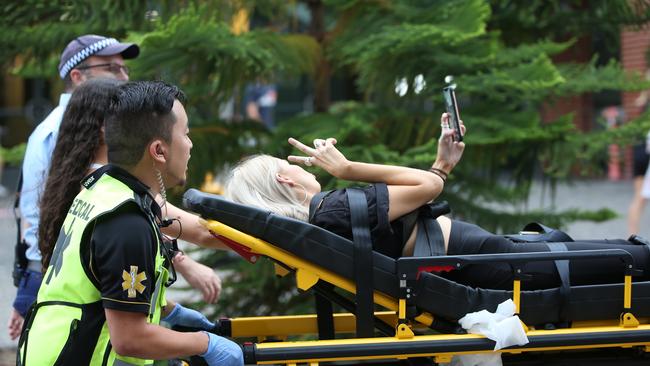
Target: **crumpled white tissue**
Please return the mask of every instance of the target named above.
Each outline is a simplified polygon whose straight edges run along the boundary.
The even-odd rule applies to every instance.
[[[526,345],[529,341],[518,316],[514,315],[515,311],[515,305],[511,299],[509,299],[498,305],[496,312],[494,313],[484,310],[468,314],[459,320],[459,324],[470,333],[483,335],[488,338],[495,341],[495,346],[494,350],[497,350],[514,345]]]
[[[514,345],[526,345],[529,341],[518,316],[514,315],[515,311],[515,305],[513,301],[509,299],[498,305],[496,312],[492,313],[485,310],[468,314],[459,320],[459,324],[470,333],[483,335],[488,338],[495,341],[495,351],[507,347]],[[492,353],[490,354],[471,354],[454,356],[450,365],[453,366],[502,366],[501,353]]]

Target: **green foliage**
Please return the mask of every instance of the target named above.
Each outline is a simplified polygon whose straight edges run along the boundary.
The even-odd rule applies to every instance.
[[[232,34],[228,25],[211,17],[206,18],[200,9],[189,8],[173,16],[166,22],[159,22],[154,30],[134,39],[142,46],[142,56],[136,59],[134,71],[146,78],[164,74],[165,79],[175,82],[184,81],[188,94],[193,97],[214,97],[215,92],[232,90],[241,81],[251,80],[254,76],[269,71],[264,68],[265,63],[271,63],[271,67],[277,67],[277,62],[266,49],[255,47],[254,40],[249,33],[239,37]],[[192,103],[206,103],[205,99],[198,101],[191,97]],[[221,100],[213,100],[217,103]]]
[[[213,308],[215,318],[226,315],[230,317],[245,316],[286,315],[288,309],[293,312],[303,314],[313,312],[313,296],[309,293],[302,293],[297,290],[294,276],[279,277],[275,275],[272,261],[264,259],[252,264],[224,253],[218,253],[207,257],[202,261],[217,268],[226,273],[222,294],[217,307]]]
[[[165,79],[183,86],[189,96],[192,104],[206,107],[211,105],[218,107],[220,103],[226,102],[237,88],[260,77],[270,77],[274,72],[287,71],[298,73],[312,73],[320,51],[318,44],[308,37],[299,35],[282,36],[266,31],[254,31],[236,35],[232,33],[228,24],[218,20],[217,16],[205,11],[205,6],[189,7],[172,16],[169,20],[158,22],[152,31],[142,34],[133,34],[132,39],[141,46],[141,56],[134,60],[134,73],[143,78],[151,78],[162,75]],[[209,108],[208,112],[214,112],[216,108]]]
[[[524,3],[507,0],[489,0],[493,10],[493,15],[487,24],[490,29],[497,29],[508,30],[502,37],[507,44],[517,44],[534,42],[541,38],[549,37],[555,39],[584,36],[601,36],[606,40],[608,47],[617,48],[620,30],[622,26],[641,27],[650,20],[650,4],[644,1],[590,1],[574,0],[564,1],[530,0]]]
[[[247,151],[262,150],[261,146],[268,138],[268,131],[257,122],[248,121],[236,124],[229,124],[219,121],[209,123],[205,122],[202,126],[190,128],[190,136],[193,142],[192,157],[189,163],[188,172],[193,172],[188,177],[187,187],[200,187],[203,183],[205,173],[219,172],[229,163],[238,161]],[[184,189],[178,188],[176,192],[180,195]]]
[[[367,92],[382,93],[391,90],[397,76],[406,76],[411,77],[423,73],[428,76],[446,64],[437,62],[439,56],[442,60],[455,48],[483,35],[485,31],[485,21],[490,15],[489,5],[479,0],[461,0],[454,2],[438,2],[433,6],[416,2],[395,2],[390,5],[376,5],[372,3],[358,3],[344,12],[343,19],[351,19],[340,24],[336,38],[332,40],[332,45],[328,50],[332,58],[344,66],[352,66],[358,75],[358,82],[361,89]],[[469,48],[475,53],[486,53],[492,45]],[[459,68],[466,66],[460,62]]]
[[[573,64],[569,63],[558,65],[558,69],[567,82],[562,84],[554,91],[555,95],[561,96],[566,95],[572,95],[589,92],[597,92],[605,90],[619,90],[638,91],[650,88],[650,81],[644,80],[639,72],[634,71],[622,72],[620,64],[616,60],[611,60],[603,66],[596,66],[597,58],[593,58],[590,62],[583,64]]]
[[[130,40],[138,43],[141,48],[141,55],[131,63],[136,77],[142,79],[162,78],[182,87],[188,97],[186,108],[189,114],[194,146],[190,164],[188,185],[200,187],[205,173],[216,171],[229,162],[237,161],[248,151],[259,149],[269,133],[258,123],[247,121],[235,123],[218,119],[220,107],[238,94],[247,83],[281,72],[286,75],[296,75],[314,72],[316,60],[320,57],[320,47],[312,38],[302,35],[281,35],[264,30],[247,32],[240,35],[233,34],[228,23],[222,21],[218,12],[209,10],[207,5],[185,7],[165,20],[158,20],[151,31],[140,33],[130,33]]]
[[[289,134],[308,142],[317,137],[336,136],[343,151],[352,159],[425,168],[434,160],[440,113],[444,112],[440,92],[445,75],[455,75],[463,117],[468,128],[466,153],[440,198],[451,202],[455,215],[500,232],[518,230],[525,221],[535,219],[561,226],[576,219],[608,219],[613,214],[607,210],[597,213],[574,210],[563,212],[532,212],[502,208],[504,201],[516,207],[527,199],[532,179],[541,172],[553,183],[568,176],[578,165],[583,173],[592,172],[604,156],[605,147],[615,141],[626,145],[650,126],[638,120],[616,130],[583,134],[575,129],[571,115],[562,116],[550,123],[542,123],[539,112],[546,103],[553,104],[556,98],[606,90],[640,90],[650,86],[636,75],[623,72],[617,61],[602,62],[596,57],[584,64],[557,64],[551,59],[575,44],[575,36],[587,34],[605,34],[620,26],[638,24],[648,17],[647,8],[635,17],[627,4],[570,2],[566,7],[559,2],[537,1],[526,3],[494,1],[490,2],[467,0],[451,2],[422,0],[418,1],[371,2],[327,1],[341,13],[328,41],[326,53],[335,66],[354,70],[358,88],[365,98],[365,103],[344,103],[333,106],[328,114],[288,120],[276,135],[276,145],[282,145]],[[409,92],[399,97],[394,91],[396,81],[403,78],[409,83]],[[421,73],[427,86],[416,94],[413,79]],[[571,32],[565,32],[567,27],[546,31],[560,22],[571,23]],[[339,182],[327,180],[328,187],[339,186]],[[567,22],[575,15],[578,23]],[[513,18],[507,19],[502,13],[510,14]]]
[[[5,164],[16,165],[20,164],[22,162],[25,152],[26,147],[26,143],[22,143],[10,148],[6,148],[0,147],[0,158]]]
[[[610,144],[617,144],[621,146],[628,146],[634,144],[639,140],[639,136],[645,136],[650,127],[650,114],[646,113],[633,120],[612,130],[602,130],[587,134],[576,134],[569,137],[569,146],[574,146],[575,148],[568,152],[577,160],[581,162],[583,167],[589,167],[589,163],[605,164],[607,157],[601,154]],[[566,171],[570,167],[564,167]]]
[[[147,27],[144,15],[147,9],[145,2],[137,2],[125,0],[108,2],[96,0],[86,1],[50,1],[28,0],[19,2],[11,2],[0,6],[0,64],[10,63],[19,55],[18,67],[15,71],[20,73],[23,60],[28,67],[25,74],[32,77],[37,75],[49,77],[55,75],[56,67],[60,53],[68,42],[78,36],[85,33],[106,34],[123,38],[127,29]]]

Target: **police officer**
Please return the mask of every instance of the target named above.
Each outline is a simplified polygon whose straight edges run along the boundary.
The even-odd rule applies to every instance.
[[[12,339],[18,337],[22,324],[22,319],[35,299],[41,280],[41,258],[37,238],[39,218],[38,202],[40,198],[49,167],[51,156],[56,142],[61,121],[72,92],[76,87],[91,79],[98,78],[108,78],[120,80],[128,80],[124,60],[136,58],[139,54],[139,47],[132,43],[121,43],[113,38],[96,35],[83,35],[70,42],[63,51],[58,68],[59,74],[65,85],[65,92],[61,94],[58,106],[38,125],[29,138],[22,168],[23,179],[19,205],[23,224],[21,230],[25,248],[24,258],[26,263],[20,263],[23,270],[14,275],[22,277],[17,280],[18,287],[9,323],[9,334]]]
[[[27,324],[20,337],[18,365],[84,364],[93,365],[148,365],[151,359],[167,359],[187,355],[200,355],[211,365],[243,365],[242,349],[231,341],[207,332],[179,333],[157,325],[161,319],[173,325],[200,327],[210,324],[200,313],[165,301],[165,289],[169,282],[170,249],[161,242],[161,209],[153,198],[159,194],[165,197],[165,187],[185,183],[187,166],[192,145],[188,135],[188,121],[183,105],[184,95],[178,88],[161,82],[131,82],[118,87],[106,122],[105,131],[109,165],[97,170],[83,181],[84,188],[75,199],[64,222],[51,260],[38,293],[37,301],[26,318]]]

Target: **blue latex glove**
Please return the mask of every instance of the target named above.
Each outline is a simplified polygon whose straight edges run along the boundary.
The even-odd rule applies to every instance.
[[[208,332],[203,332],[209,336],[209,342],[207,351],[199,356],[204,358],[209,366],[244,366],[244,361],[242,349],[239,345],[225,338]]]
[[[183,307],[183,306],[177,303],[172,310],[166,317],[161,320],[173,326],[183,326],[191,328],[207,330],[212,330],[215,326],[215,324],[211,322],[202,314],[198,311]]]

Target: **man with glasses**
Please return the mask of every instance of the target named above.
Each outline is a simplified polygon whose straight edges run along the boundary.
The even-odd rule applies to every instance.
[[[128,69],[124,63],[124,59],[131,59],[137,57],[139,53],[139,48],[136,44],[130,43],[121,43],[116,40],[117,39],[94,35],[85,35],[75,39],[67,45],[62,55],[58,68],[60,77],[65,81],[66,93],[73,91],[75,87],[92,78],[109,78],[127,81],[129,78],[128,73]]]

